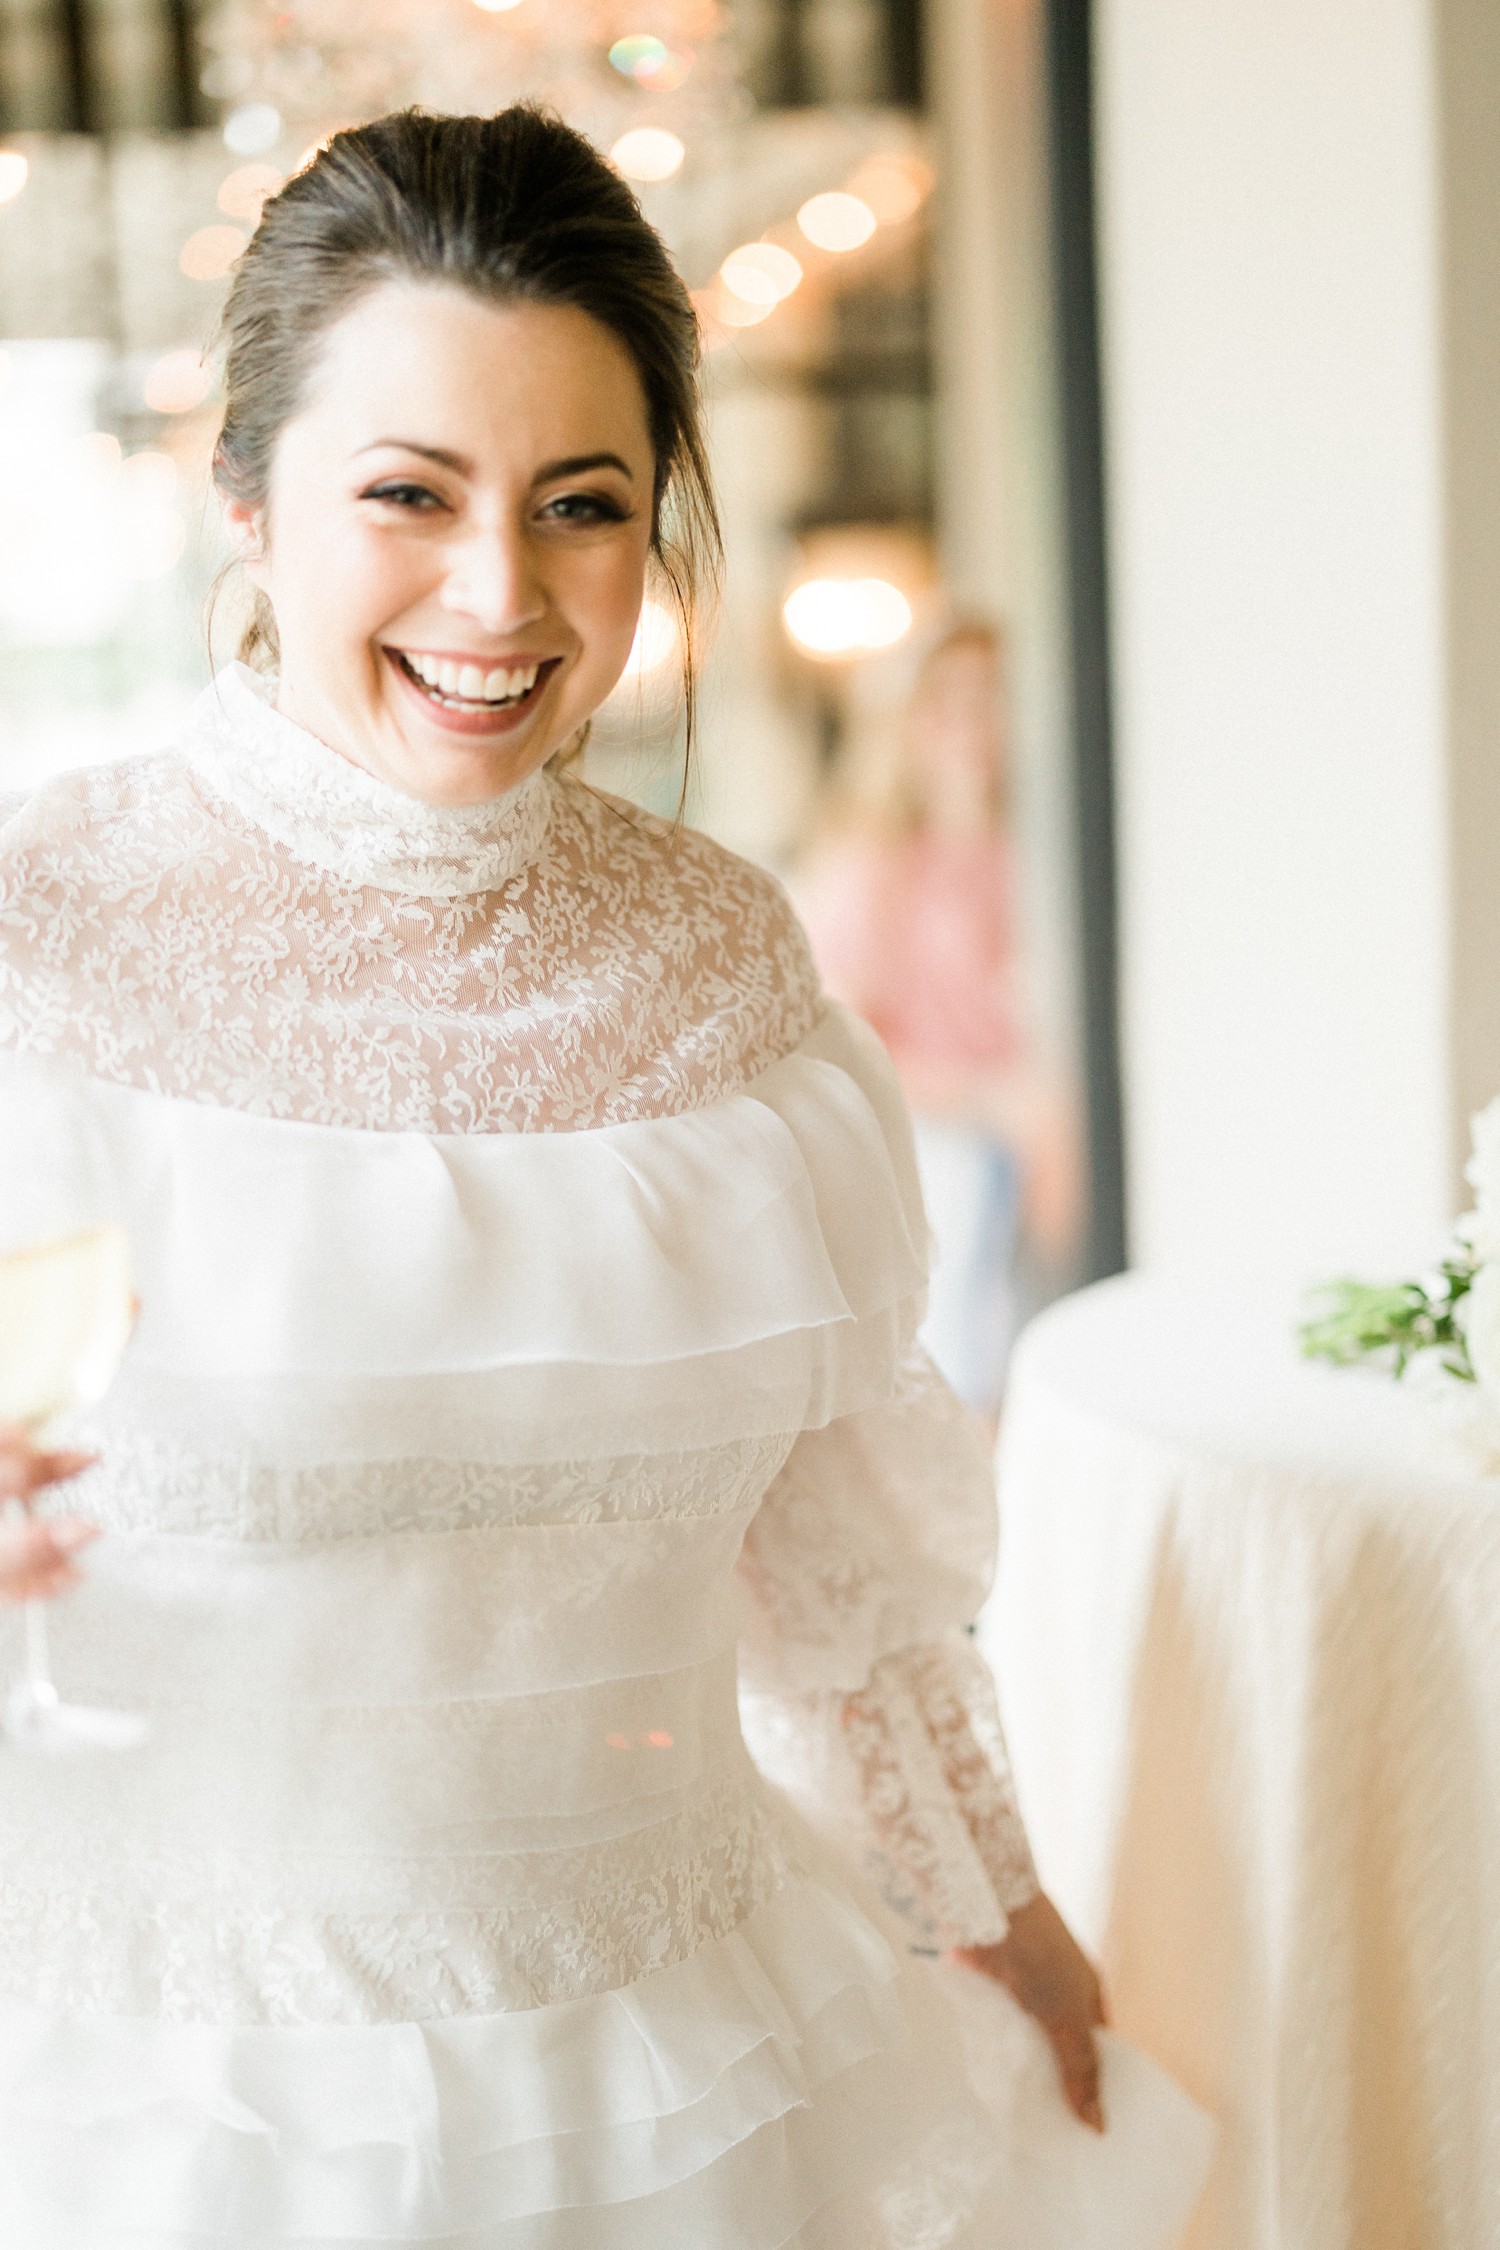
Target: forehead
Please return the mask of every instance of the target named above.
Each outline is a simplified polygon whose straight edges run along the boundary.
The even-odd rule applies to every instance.
[[[475,457],[516,461],[614,451],[647,467],[652,453],[643,387],[628,351],[610,329],[575,307],[490,303],[469,292],[445,286],[389,283],[369,293],[329,330],[322,343],[299,419],[327,434],[334,425],[348,452],[390,437],[410,439]]]

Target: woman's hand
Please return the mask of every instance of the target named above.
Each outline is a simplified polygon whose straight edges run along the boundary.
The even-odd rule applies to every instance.
[[[92,1456],[75,1452],[42,1450],[22,1430],[0,1425],[0,1600],[11,1601],[52,1598],[77,1583],[79,1575],[72,1558],[97,1535],[95,1529],[74,1518],[22,1519],[4,1504],[16,1499],[27,1504],[37,1491],[76,1475],[91,1464]]]
[[[1097,2132],[1105,2129],[1099,2089],[1099,2062],[1094,2030],[1108,2022],[1100,1979],[1046,1894],[1040,1894],[1010,1915],[1007,1937],[1000,1944],[955,1949],[952,1957],[997,1979],[1041,2026],[1052,2044],[1067,2101],[1077,2116]]]

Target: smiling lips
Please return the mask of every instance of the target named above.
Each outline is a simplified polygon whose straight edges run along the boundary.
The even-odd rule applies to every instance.
[[[389,650],[400,668],[428,699],[446,709],[471,713],[513,711],[530,697],[540,678],[551,674],[559,659],[524,661],[515,665],[485,668],[478,664],[413,651]]]

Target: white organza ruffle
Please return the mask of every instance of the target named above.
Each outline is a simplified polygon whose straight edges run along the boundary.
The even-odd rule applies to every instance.
[[[926,1234],[904,1109],[883,1049],[858,1021],[834,1009],[795,1052],[762,1073],[748,1091],[698,1111],[569,1133],[432,1136],[302,1125],[87,1081],[117,1165],[139,1267],[142,1321],[110,1413],[206,1450],[283,1463],[414,1458],[521,1461],[576,1453],[659,1451],[820,1424],[885,1397],[921,1313]]]
[[[785,1888],[730,1936],[617,1993],[521,2013],[354,2029],[230,2030],[0,2008],[0,2122],[11,2158],[0,2178],[0,2235],[9,2250],[360,2250],[419,2242],[429,2250],[945,2250],[1173,2250],[1201,2189],[1217,2137],[1210,2119],[1147,2058],[1106,2033],[1101,2046],[1107,2134],[1091,2135],[1066,2112],[1046,2038],[997,1987],[965,1970],[903,1962],[858,1907],[812,1878]]]
[[[575,2250],[637,2250],[682,2242],[772,2250],[857,2189],[868,2219],[871,2188],[923,2156],[927,2136],[958,2133],[968,2178],[949,2215],[957,2227],[979,2186],[981,2131],[921,1968],[900,1963],[879,1931],[846,1899],[808,1879],[779,1892],[733,1934],[620,1991],[520,2013],[359,2027],[226,2028],[0,2009],[0,2124],[8,2159],[0,2200],[6,2241],[35,2247],[204,2237],[246,2245],[455,2241]]]

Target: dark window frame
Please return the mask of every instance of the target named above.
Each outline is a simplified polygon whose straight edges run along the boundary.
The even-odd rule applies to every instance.
[[[1050,210],[1056,317],[1074,829],[1078,885],[1082,1038],[1090,1207],[1081,1263],[1083,1279],[1099,1279],[1124,1269],[1128,1253],[1119,1010],[1118,900],[1105,466],[1098,286],[1091,0],[1047,0],[1045,25]]]

